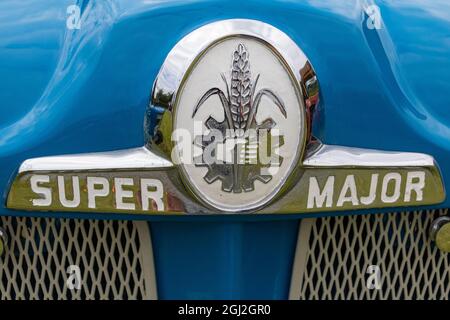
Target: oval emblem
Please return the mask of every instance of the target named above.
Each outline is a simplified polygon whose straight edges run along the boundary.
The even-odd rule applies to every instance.
[[[192,62],[183,77],[173,103],[173,131],[174,149],[171,157],[181,170],[182,175],[190,190],[201,200],[210,206],[223,211],[240,211],[258,208],[269,202],[280,190],[301,159],[306,133],[305,111],[300,87],[294,75],[298,71],[292,70],[279,50],[257,36],[230,35],[225,38],[214,39]]]

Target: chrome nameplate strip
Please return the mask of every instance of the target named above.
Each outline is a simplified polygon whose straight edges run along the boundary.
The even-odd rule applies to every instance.
[[[125,166],[123,161],[141,153],[132,150],[107,153],[109,169],[104,170],[105,153],[94,154],[51,157],[31,159],[25,162],[14,182],[8,195],[7,206],[13,209],[40,211],[103,212],[130,214],[205,214],[224,213],[196,202],[189,190],[185,188],[175,167],[168,165],[168,161],[148,152],[155,164],[146,168],[139,167],[139,161],[131,162]],[[404,153],[404,162],[401,161],[402,152],[395,153],[344,147],[322,145],[317,152],[325,150],[332,154],[351,154],[358,159],[365,158],[369,155],[375,156],[381,165],[376,167],[371,161],[358,162],[345,157],[335,158],[332,162],[320,163],[320,154],[314,153],[304,160],[303,172],[294,186],[275,202],[254,213],[280,213],[285,214],[393,207],[427,205],[442,202],[446,196],[439,171],[431,157],[420,153]],[[83,163],[84,159],[89,159],[89,165],[96,169],[82,170],[77,163]],[[54,164],[54,170],[49,170],[44,164]],[[395,166],[386,164],[396,157]],[[119,165],[114,169],[116,156]]]

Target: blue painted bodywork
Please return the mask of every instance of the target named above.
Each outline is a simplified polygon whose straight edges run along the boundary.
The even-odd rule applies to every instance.
[[[154,251],[155,267],[158,278],[158,293],[160,298],[198,299],[287,299],[291,275],[292,261],[294,257],[298,228],[298,224],[290,220],[281,221],[225,222],[155,222],[151,223]]]
[[[363,10],[371,1],[241,1],[218,0],[214,1],[136,1],[4,0],[0,2],[0,189],[3,198],[0,207],[1,215],[64,216],[87,218],[132,218],[128,216],[22,212],[5,209],[5,201],[10,182],[22,160],[38,156],[114,150],[144,145],[143,120],[153,82],[161,65],[170,49],[186,34],[204,24],[228,18],[246,18],[264,21],[284,31],[303,49],[315,68],[321,87],[321,105],[314,134],[325,143],[388,150],[424,152],[434,156],[442,172],[446,189],[450,186],[450,4],[447,0],[377,1],[383,21],[380,29],[367,29],[367,16]],[[303,215],[269,216],[167,217],[150,217],[160,298],[286,298],[298,224]],[[80,29],[71,30],[66,27],[67,7],[78,2],[82,12]],[[450,207],[449,199],[435,207]],[[374,212],[370,210],[345,214]]]

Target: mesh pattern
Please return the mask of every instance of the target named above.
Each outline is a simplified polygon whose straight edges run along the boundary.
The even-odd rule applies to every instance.
[[[300,244],[300,236],[296,256],[296,266],[293,272],[300,272],[295,276],[298,280],[291,289],[291,298],[308,299],[448,299],[450,292],[449,278],[450,274],[449,255],[441,252],[430,239],[428,231],[432,221],[439,216],[448,213],[446,209],[442,210],[421,211],[370,215],[331,217],[306,220],[302,221],[300,232],[309,233],[304,244]],[[379,265],[381,290],[369,290],[366,285],[369,275],[367,269],[369,265]]]
[[[31,218],[1,217],[0,223],[9,238],[5,256],[0,259],[0,299],[142,299],[151,297],[150,287],[151,273],[145,272],[146,255],[152,254],[150,244],[141,243],[148,232],[148,226],[142,222]],[[80,268],[81,282],[81,290],[70,290],[67,284],[68,277],[67,268],[71,265],[76,265]]]

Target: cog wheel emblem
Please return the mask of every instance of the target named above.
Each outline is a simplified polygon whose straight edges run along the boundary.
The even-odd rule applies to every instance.
[[[273,136],[271,132],[277,123],[270,117],[259,123],[256,118],[263,96],[270,100],[275,111],[280,112],[285,119],[287,114],[283,101],[270,89],[257,89],[260,73],[252,80],[248,50],[244,44],[239,43],[232,56],[231,78],[230,85],[224,72],[220,75],[226,87],[226,93],[216,87],[210,89],[200,98],[193,111],[192,118],[194,118],[199,110],[207,100],[214,96],[218,96],[224,113],[224,119],[221,123],[213,117],[208,118],[205,125],[209,130],[209,134],[195,137],[194,143],[203,149],[202,155],[195,158],[195,165],[200,167],[204,166],[209,169],[204,179],[209,185],[220,179],[222,186],[222,191],[235,193],[250,192],[254,190],[256,180],[266,184],[273,178],[268,168],[281,165],[282,157],[276,152],[284,143],[284,136]],[[218,145],[229,146],[231,141],[231,159],[227,161],[218,161],[217,156]],[[264,148],[270,155],[270,160],[262,161],[260,148]],[[209,156],[205,158],[205,153]]]

